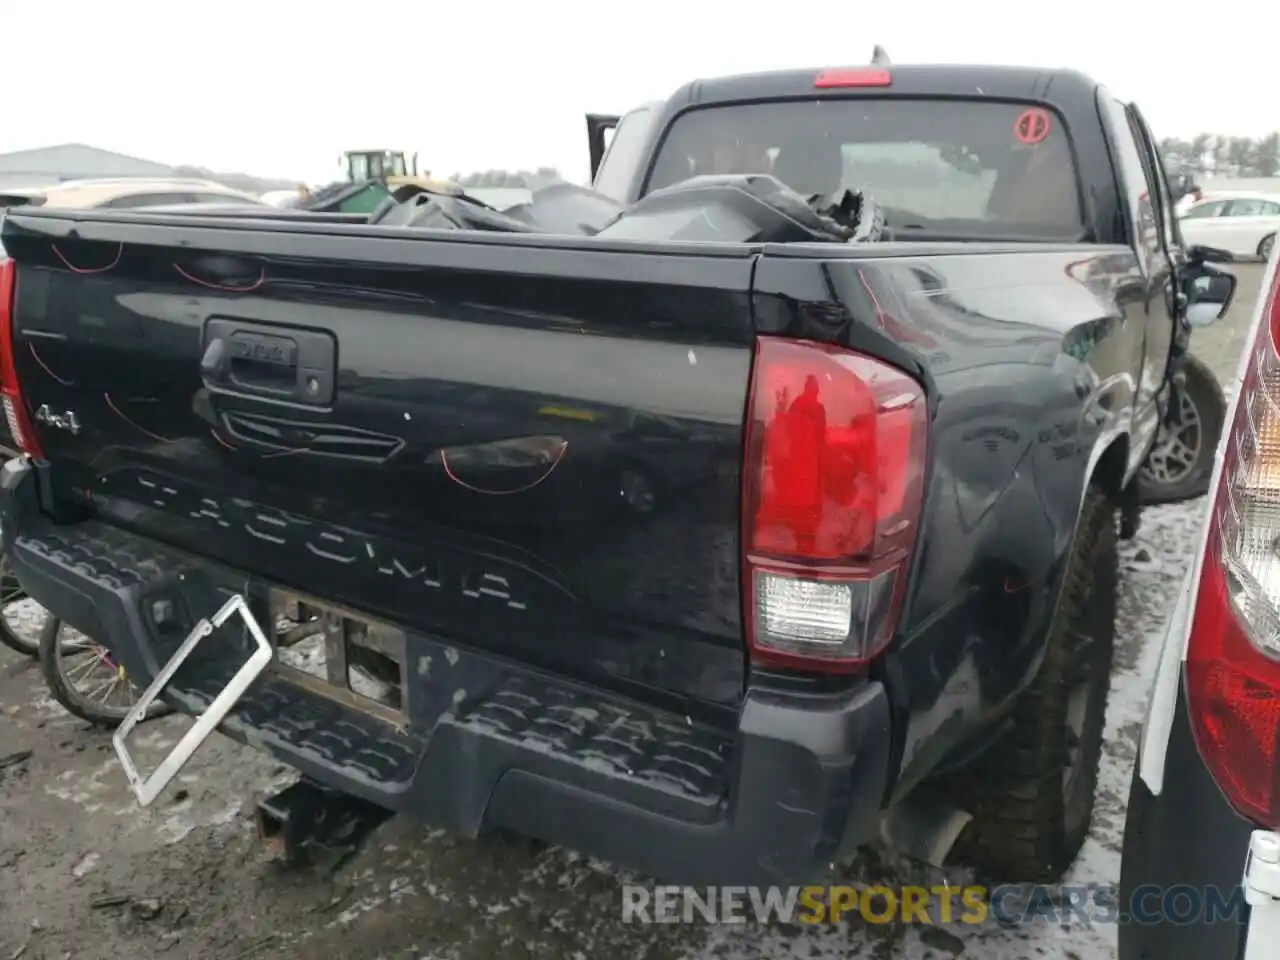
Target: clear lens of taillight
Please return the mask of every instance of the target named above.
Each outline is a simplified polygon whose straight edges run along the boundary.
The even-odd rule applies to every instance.
[[[824,344],[761,336],[758,341],[749,406],[744,470],[743,541],[748,644],[755,663],[809,669],[850,669],[874,656],[891,637],[906,578],[905,566],[915,542],[923,490],[927,427],[926,403],[921,385],[907,374],[872,357]]]
[[[16,263],[10,259],[0,259],[0,401],[3,405],[8,429],[16,445],[24,452],[38,459],[43,459],[43,453],[22,397],[13,354],[14,337],[13,326],[13,311],[16,292]]]
[[[1280,737],[1280,358],[1276,346],[1280,312],[1274,264],[1270,271],[1271,283],[1249,350],[1233,421],[1224,440],[1218,485],[1211,506],[1196,604],[1187,653],[1187,690],[1193,729],[1202,756],[1222,791],[1236,809],[1262,827],[1280,826],[1280,769],[1277,765],[1277,742]]]
[[[22,448],[26,441],[23,431],[21,420],[18,415],[14,400],[8,394],[0,394],[0,402],[3,406],[8,430],[17,445]]]

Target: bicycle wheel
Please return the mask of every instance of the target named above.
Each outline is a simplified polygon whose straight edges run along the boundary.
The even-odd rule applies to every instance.
[[[48,618],[48,611],[29,598],[10,570],[8,558],[0,554],[0,643],[26,657],[37,657],[41,632]]]
[[[71,714],[97,726],[114,728],[129,714],[141,691],[132,684],[123,666],[117,664],[103,646],[84,634],[50,616],[42,629],[39,644],[39,659],[51,696]],[[172,712],[172,707],[158,700],[148,709],[147,720]]]

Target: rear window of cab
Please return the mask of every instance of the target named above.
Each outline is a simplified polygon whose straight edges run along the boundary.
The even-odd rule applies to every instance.
[[[1069,138],[1058,116],[1045,108],[992,100],[877,98],[855,97],[840,99],[793,100],[692,108],[675,118],[660,146],[643,192],[648,193],[697,175],[769,173],[803,195],[833,195],[843,190],[863,189],[886,210],[887,223],[908,240],[912,233],[1075,240],[1086,233],[1076,166]]]

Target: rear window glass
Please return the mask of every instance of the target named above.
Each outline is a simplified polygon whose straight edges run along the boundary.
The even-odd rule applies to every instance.
[[[1085,232],[1074,160],[1068,138],[1058,117],[1049,111],[995,101],[846,98],[749,104],[695,109],[678,116],[661,145],[645,191],[650,192],[696,175],[769,173],[804,195],[863,189],[886,209],[887,223],[907,239],[913,232],[938,237],[1079,239]]]

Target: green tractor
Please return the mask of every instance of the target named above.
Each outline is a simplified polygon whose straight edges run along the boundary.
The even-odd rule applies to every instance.
[[[342,154],[341,163],[347,181],[354,183],[372,179],[384,181],[393,188],[410,179],[418,177],[418,159],[416,153],[410,155],[403,151],[384,149],[350,150]]]
[[[347,150],[338,158],[342,174],[339,180],[303,196],[296,206],[315,212],[368,215],[374,212],[391,197],[401,200],[416,193],[426,192],[456,195],[462,193],[461,187],[450,182],[431,179],[429,171],[419,170],[417,153],[386,149]]]
[[[348,189],[334,196],[327,207],[331,212],[354,213],[372,213],[390,196],[405,187],[437,193],[453,193],[461,191],[455,184],[431,179],[429,171],[419,170],[417,153],[387,149],[346,150],[340,159]]]

